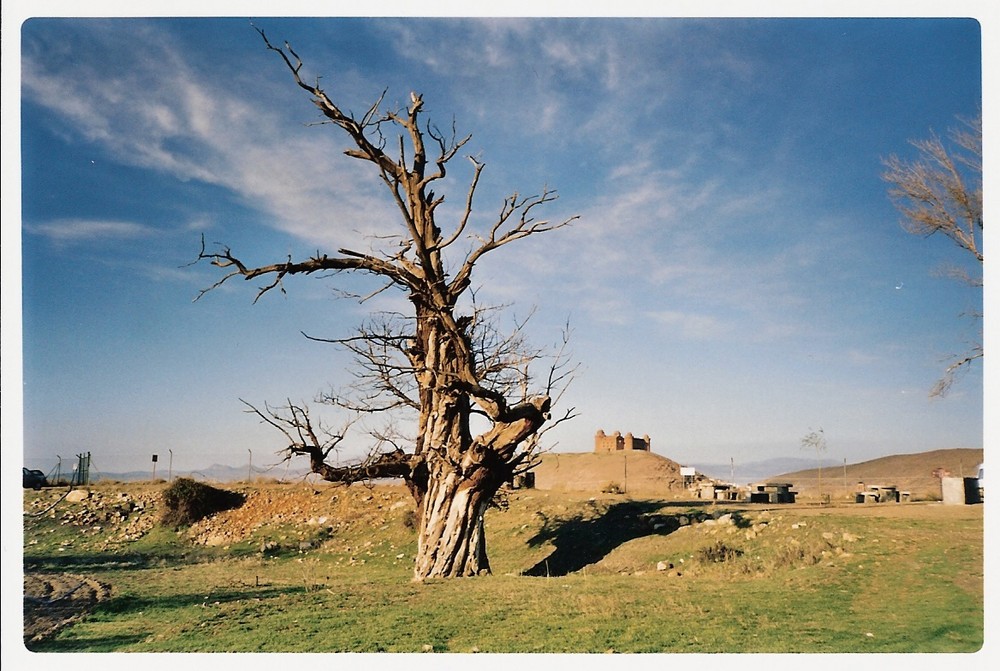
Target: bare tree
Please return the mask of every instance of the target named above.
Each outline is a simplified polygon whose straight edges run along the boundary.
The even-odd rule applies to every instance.
[[[949,147],[933,132],[929,139],[910,141],[919,154],[915,160],[907,161],[893,155],[884,161],[885,171],[881,177],[891,185],[889,194],[904,217],[902,225],[908,232],[925,237],[942,234],[975,258],[981,266],[983,259],[982,112],[976,118],[962,121],[962,126],[949,131]],[[943,396],[950,389],[956,374],[984,355],[980,330],[980,339],[965,354],[955,356],[942,377],[931,390],[931,396]],[[946,270],[947,275],[976,287],[982,287],[982,276],[972,276],[963,269],[955,267]],[[983,314],[977,310],[972,316],[980,321]]]
[[[803,448],[816,451],[818,461],[817,466],[817,486],[820,499],[825,501],[822,490],[822,462],[821,453],[827,449],[827,442],[823,428],[821,427],[817,430],[811,430],[806,435],[801,438],[800,443]]]
[[[478,306],[471,285],[474,267],[484,256],[515,241],[567,226],[575,217],[556,222],[536,218],[539,210],[557,197],[548,188],[536,195],[510,194],[487,230],[470,237],[474,197],[484,164],[471,157],[472,172],[461,213],[445,233],[434,218],[444,198],[430,190],[472,136],[459,137],[422,121],[423,98],[412,92],[408,107],[395,111],[382,111],[384,94],[359,118],[344,110],[317,84],[307,83],[302,75],[303,62],[289,44],[276,48],[258,28],[266,48],[280,56],[298,86],[308,92],[328,124],[344,132],[351,143],[345,154],[373,166],[399,211],[401,228],[381,238],[381,250],[367,253],[342,248],[334,255],[318,254],[302,261],[287,260],[260,266],[247,265],[226,246],[207,252],[203,241],[199,258],[228,271],[201,295],[235,277],[265,279],[254,300],[282,285],[285,276],[358,270],[382,281],[377,293],[391,288],[404,292],[412,308],[411,314],[381,313],[373,315],[353,337],[329,340],[349,349],[357,362],[356,383],[344,394],[329,392],[322,400],[358,413],[409,411],[416,415],[416,432],[410,441],[391,428],[375,435],[377,448],[364,463],[338,467],[329,460],[347,433],[316,425],[305,406],[289,403],[281,408],[249,409],[288,438],[287,456],[308,456],[312,471],[329,481],[348,483],[369,478],[403,478],[416,501],[418,541],[414,578],[469,576],[490,572],[483,531],[483,514],[501,485],[532,465],[540,435],[548,428],[573,416],[572,409],[553,422],[550,411],[574,371],[566,357],[566,336],[549,362],[547,376],[534,377],[528,368],[543,356],[525,345],[522,321],[505,337],[490,317],[492,310]],[[474,241],[449,264],[444,257],[470,238]],[[474,435],[472,425],[485,427]]]

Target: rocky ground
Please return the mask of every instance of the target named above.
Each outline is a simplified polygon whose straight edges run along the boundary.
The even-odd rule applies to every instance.
[[[205,518],[183,531],[194,545],[225,546],[246,540],[266,526],[268,533],[262,533],[262,552],[280,545],[303,548],[315,544],[319,538],[351,525],[365,525],[377,530],[393,519],[402,519],[413,507],[412,499],[403,487],[346,487],[275,484],[265,483],[251,487],[235,486],[230,489],[244,492],[246,499],[242,506]],[[162,492],[167,483],[138,486],[101,483],[87,490],[68,491],[54,488],[24,493],[25,545],[30,547],[40,541],[33,529],[51,529],[53,522],[73,529],[74,533],[56,548],[57,552],[72,549],[94,552],[116,551],[141,538],[159,523],[162,513]],[[24,576],[24,640],[26,645],[52,635],[91,610],[96,603],[111,596],[111,586],[82,575],[27,572]]]

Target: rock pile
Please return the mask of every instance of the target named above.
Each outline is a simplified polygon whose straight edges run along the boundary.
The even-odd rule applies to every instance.
[[[74,490],[63,496],[62,494],[54,501],[46,497],[39,497],[26,502],[26,515],[45,515],[63,525],[78,527],[82,536],[100,536],[106,546],[138,540],[156,525],[157,520],[156,507],[158,495],[153,492],[110,492]]]

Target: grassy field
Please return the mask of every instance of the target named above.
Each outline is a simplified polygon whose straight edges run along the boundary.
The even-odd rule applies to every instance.
[[[415,548],[411,505],[401,487],[347,488],[301,485],[232,486],[249,494],[244,507],[178,532],[155,524],[157,484],[102,485],[94,496],[105,502],[86,513],[65,502],[45,511],[57,492],[25,492],[25,572],[34,575],[79,574],[111,585],[112,595],[56,634],[26,644],[31,650],[50,652],[539,652],[561,653],[738,652],[974,652],[984,644],[983,507],[921,503],[847,506],[714,504],[536,490],[511,492],[508,510],[491,510],[486,521],[493,577],[413,583],[411,563]]]

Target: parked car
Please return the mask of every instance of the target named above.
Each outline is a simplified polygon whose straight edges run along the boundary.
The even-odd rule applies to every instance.
[[[979,490],[980,500],[984,500],[984,485],[985,481],[984,476],[984,464],[978,464],[977,470],[978,488]]]
[[[29,469],[23,466],[22,471],[22,475],[23,487],[38,490],[48,485],[48,484],[45,474],[39,470]]]

